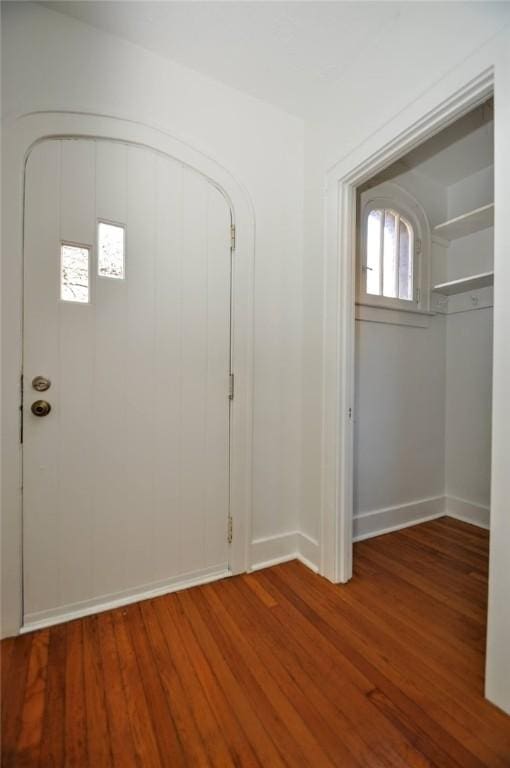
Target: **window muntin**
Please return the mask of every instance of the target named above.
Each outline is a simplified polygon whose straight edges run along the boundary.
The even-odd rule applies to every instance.
[[[125,228],[122,226],[102,221],[98,221],[98,240],[97,273],[99,277],[103,277],[117,279],[124,279],[125,275]]]
[[[89,303],[89,282],[90,260],[90,251],[89,247],[82,245],[75,245],[67,243],[61,243],[60,295],[61,300],[69,302],[85,303]]]
[[[366,222],[366,257],[363,269],[366,275],[366,294],[376,296],[413,302],[414,290],[414,235],[413,228],[409,221],[397,211],[387,208],[373,208],[369,213]]]

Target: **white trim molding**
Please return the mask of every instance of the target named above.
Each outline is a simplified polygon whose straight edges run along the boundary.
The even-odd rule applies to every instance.
[[[2,138],[3,174],[2,212],[3,218],[2,251],[9,256],[2,261],[2,307],[3,311],[2,358],[2,584],[2,636],[17,634],[22,624],[22,526],[21,453],[19,442],[19,386],[22,363],[22,289],[24,174],[26,161],[32,146],[49,139],[83,138],[119,141],[148,148],[178,160],[208,178],[227,198],[236,232],[235,258],[233,265],[233,365],[236,377],[236,394],[232,404],[231,444],[230,507],[235,535],[229,557],[229,571],[234,574],[245,571],[249,564],[251,532],[252,471],[253,310],[255,223],[253,205],[243,185],[220,163],[166,132],[134,121],[90,113],[59,111],[29,113],[5,121]]]
[[[489,530],[490,508],[453,497],[442,495],[362,513],[353,517],[353,541],[357,542],[443,517],[450,517]]]
[[[355,311],[355,320],[361,322],[370,322],[395,325],[400,325],[417,328],[428,328],[430,325],[430,319],[433,313],[429,312],[410,312],[398,309],[391,309],[380,307],[374,307],[364,304],[356,304]]]
[[[301,531],[297,533],[297,559],[310,569],[316,573],[320,570],[318,566],[319,560],[319,542]]]
[[[464,522],[469,523],[488,530],[490,529],[490,507],[471,502],[463,499],[447,495],[445,498],[445,514],[450,517],[457,519]]]
[[[353,541],[359,541],[370,538],[441,517],[445,515],[445,496],[437,496],[400,505],[375,510],[357,515],[353,518]]]
[[[19,634],[24,634],[29,632],[120,607],[214,581],[228,577],[232,574],[225,568],[204,569],[172,578],[158,583],[145,585],[139,589],[107,595],[95,600],[84,601],[45,612],[28,615]]]
[[[251,566],[250,570],[255,571],[294,559],[298,560],[313,571],[318,572],[319,545],[317,541],[302,532],[293,531],[290,532],[254,540],[251,546]]]
[[[256,539],[251,543],[251,565],[250,570],[257,570],[291,560],[296,558],[297,550],[297,533],[294,531],[273,536]]]

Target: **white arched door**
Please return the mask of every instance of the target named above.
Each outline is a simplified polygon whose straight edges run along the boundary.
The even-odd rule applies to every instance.
[[[207,178],[180,163],[147,148],[108,140],[67,139],[42,141],[30,153],[26,169],[24,265],[23,541],[24,625],[47,623],[141,595],[227,574],[229,557],[229,405],[231,285],[231,213],[225,198]]]

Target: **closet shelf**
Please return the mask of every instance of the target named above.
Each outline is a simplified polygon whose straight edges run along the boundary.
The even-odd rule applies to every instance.
[[[494,225],[494,203],[490,203],[442,223],[434,227],[434,232],[448,240],[454,240],[484,229]]]
[[[494,279],[494,272],[486,272],[452,281],[439,284],[432,287],[432,291],[438,293],[448,296],[474,290],[493,285]]]

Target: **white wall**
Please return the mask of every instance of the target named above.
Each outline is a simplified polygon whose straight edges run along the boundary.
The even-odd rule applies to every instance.
[[[28,3],[2,3],[2,69],[5,74],[2,97],[4,118],[38,110],[74,110],[120,117],[159,127],[207,154],[225,166],[246,189],[252,200],[256,223],[255,288],[253,499],[253,538],[268,537],[296,530],[300,507],[301,347],[296,328],[301,328],[301,278],[303,183],[303,123],[298,119],[128,43],[48,9]],[[19,537],[19,514],[11,505],[3,508],[4,544],[5,631],[12,631],[18,619],[13,601],[13,587],[18,576],[15,554]],[[17,388],[18,371],[12,371],[7,383],[7,397]],[[12,429],[4,439],[16,442],[16,417],[11,417]]]
[[[452,314],[447,317],[446,412],[446,456],[445,491],[449,500],[447,506],[462,514],[463,502],[468,502],[466,510],[478,508],[479,520],[489,520],[490,498],[492,383],[493,311],[491,307],[482,307],[482,298],[489,289],[476,294],[480,300],[480,309]],[[451,242],[446,254],[447,272],[445,279],[451,280],[492,270],[494,263],[494,228],[491,227]],[[490,166],[448,187],[447,193],[448,219],[466,212],[494,201],[494,167]],[[464,297],[463,305],[469,305],[469,297]],[[488,124],[483,130],[493,130],[492,124]],[[450,311],[452,306],[454,300],[450,298]],[[455,301],[459,305],[460,296]]]
[[[356,321],[356,373],[354,505],[354,516],[444,495],[445,363],[445,316],[432,317],[428,329],[382,323]]]
[[[486,508],[490,507],[491,414],[492,406],[492,346],[493,312],[491,308],[484,308],[449,315],[446,320],[447,337],[446,350],[446,456],[445,487],[446,495]]]
[[[493,269],[494,235],[494,228],[490,227],[451,242],[448,248],[446,280],[453,280],[470,275],[482,273]]]
[[[494,167],[491,165],[473,174],[462,179],[456,183],[449,186],[447,192],[447,219],[453,218],[466,212],[491,203],[494,199]],[[493,122],[484,127],[486,131],[493,130]]]

